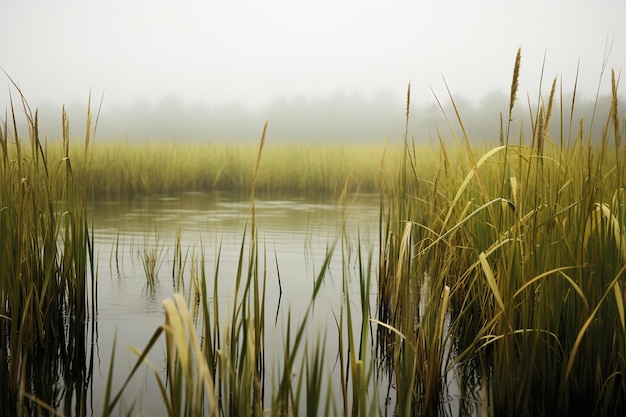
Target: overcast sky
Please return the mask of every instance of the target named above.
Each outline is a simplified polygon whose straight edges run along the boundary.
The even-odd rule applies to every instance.
[[[383,93],[404,102],[407,84],[412,82],[412,99],[421,102],[432,101],[431,86],[437,94],[445,95],[442,74],[454,94],[477,100],[490,90],[508,91],[517,47],[522,47],[521,93],[536,96],[542,60],[546,54],[546,90],[555,74],[560,76],[567,90],[572,86],[579,60],[581,92],[594,96],[607,43],[614,42],[607,66],[620,71],[626,63],[626,1],[535,1],[458,1],[284,1],[136,1],[4,0],[0,9],[0,66],[15,79],[31,102],[69,103],[86,100],[89,91],[99,98],[104,91],[106,104],[129,105],[145,99],[152,103],[174,94],[190,105],[199,101],[212,105],[239,102],[253,109],[280,98],[285,100],[327,98],[338,92],[361,95],[370,100]],[[5,106],[9,83],[3,75],[5,88],[0,88],[0,98]]]

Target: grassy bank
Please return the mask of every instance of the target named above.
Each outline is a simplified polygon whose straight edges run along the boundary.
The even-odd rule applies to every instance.
[[[90,167],[91,175],[90,187],[95,199],[116,199],[153,194],[174,194],[182,192],[230,191],[246,194],[251,190],[252,169],[256,156],[256,145],[196,143],[111,143],[104,142],[96,144],[93,161]],[[381,145],[327,145],[299,144],[279,145],[268,143],[257,178],[256,193],[286,193],[302,195],[320,195],[339,196],[343,192],[376,192],[381,189],[380,167],[384,146],[381,141]],[[395,159],[399,157],[399,152],[391,152]],[[81,150],[77,148],[70,151],[80,154]],[[384,181],[390,181],[391,177],[385,176]]]

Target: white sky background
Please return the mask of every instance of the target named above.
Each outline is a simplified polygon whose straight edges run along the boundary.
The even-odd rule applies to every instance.
[[[418,102],[434,101],[430,86],[438,95],[445,96],[444,75],[453,94],[478,101],[487,92],[498,90],[508,93],[516,50],[522,46],[522,66],[520,94],[536,97],[542,62],[546,53],[544,91],[549,89],[553,76],[561,76],[565,89],[571,89],[580,60],[579,90],[586,96],[595,96],[607,41],[614,41],[607,67],[620,71],[626,63],[626,1],[458,1],[195,1],[43,1],[3,1],[0,10],[0,66],[16,80],[30,102],[67,103],[86,100],[89,90],[98,98],[104,91],[106,104],[128,105],[143,100],[153,103],[168,95],[178,96],[186,103],[204,102],[211,105],[240,102],[253,110],[278,98],[323,98],[341,92],[371,99],[383,92],[404,103],[407,84],[412,83],[412,99]],[[10,82],[4,77],[6,88],[0,88],[0,100],[5,104]],[[603,91],[608,94],[610,83],[607,76]]]

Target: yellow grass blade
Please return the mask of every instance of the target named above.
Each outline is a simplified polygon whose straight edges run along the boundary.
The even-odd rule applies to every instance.
[[[397,272],[396,275],[396,283],[395,300],[398,300],[400,291],[403,289],[403,285],[401,285],[403,273],[408,270],[406,267],[410,259],[412,227],[413,223],[407,222],[405,226],[401,241],[400,248]]]
[[[184,327],[181,317],[177,310],[174,300],[170,299],[163,300],[163,302],[166,318],[164,328],[166,331],[166,337],[168,354],[173,353],[175,347],[183,369],[189,369],[189,363],[188,350],[186,345]]]
[[[479,259],[489,285],[496,300],[502,311],[504,311],[505,307],[500,293],[497,284],[493,271],[487,260],[484,252],[479,253]]]
[[[376,319],[370,318],[369,321],[377,324],[378,325],[386,328],[397,334],[398,336],[404,340],[406,340],[406,336],[400,331],[394,327],[386,323]]]

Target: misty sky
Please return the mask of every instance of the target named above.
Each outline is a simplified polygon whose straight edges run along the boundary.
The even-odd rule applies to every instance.
[[[382,92],[404,97],[408,81],[412,83],[414,100],[432,100],[431,85],[437,94],[444,94],[443,73],[453,93],[477,100],[488,91],[509,89],[514,56],[519,45],[523,50],[522,92],[537,90],[542,60],[547,53],[547,85],[554,75],[562,75],[564,85],[572,84],[579,59],[581,88],[584,93],[595,94],[607,39],[614,42],[607,66],[620,70],[626,62],[626,2],[622,1],[334,1],[121,1],[24,0],[3,2],[0,15],[0,64],[20,85],[30,100],[59,102],[84,101],[90,89],[98,97],[105,91],[105,102],[125,104],[141,100],[156,101],[168,95],[178,95],[183,101],[213,104],[239,102],[253,108],[276,99],[328,97],[337,92],[358,93],[369,99]]]
[[[249,111],[255,114],[254,131],[270,116],[275,122],[279,109],[323,107],[338,100],[351,106],[360,100],[376,104],[367,117],[376,117],[378,109],[391,103],[400,110],[405,102],[407,83],[412,82],[412,103],[427,105],[434,103],[433,92],[448,101],[443,76],[455,96],[478,103],[485,94],[497,91],[508,95],[517,47],[523,48],[519,98],[537,97],[542,64],[546,58],[543,94],[548,94],[553,77],[560,76],[565,91],[571,90],[580,64],[578,95],[594,99],[607,46],[611,46],[601,94],[610,94],[610,69],[621,71],[626,62],[626,1],[609,0],[587,1],[484,1],[284,1],[143,1],[5,0],[0,7],[0,65],[19,85],[32,106],[68,104],[83,108],[90,90],[96,101],[104,94],[103,119],[117,125],[122,114],[147,108],[194,109],[199,116],[206,109],[217,106],[233,122],[223,127],[223,132]],[[5,88],[0,88],[0,104],[6,109],[10,84],[3,74]],[[109,135],[155,135],[128,129]],[[376,138],[390,131],[387,126],[371,132]],[[393,109],[400,121],[394,124],[402,128],[402,111]],[[216,126],[221,113],[214,111],[212,126]],[[181,118],[178,125],[190,124]],[[139,117],[129,116],[129,124]]]

